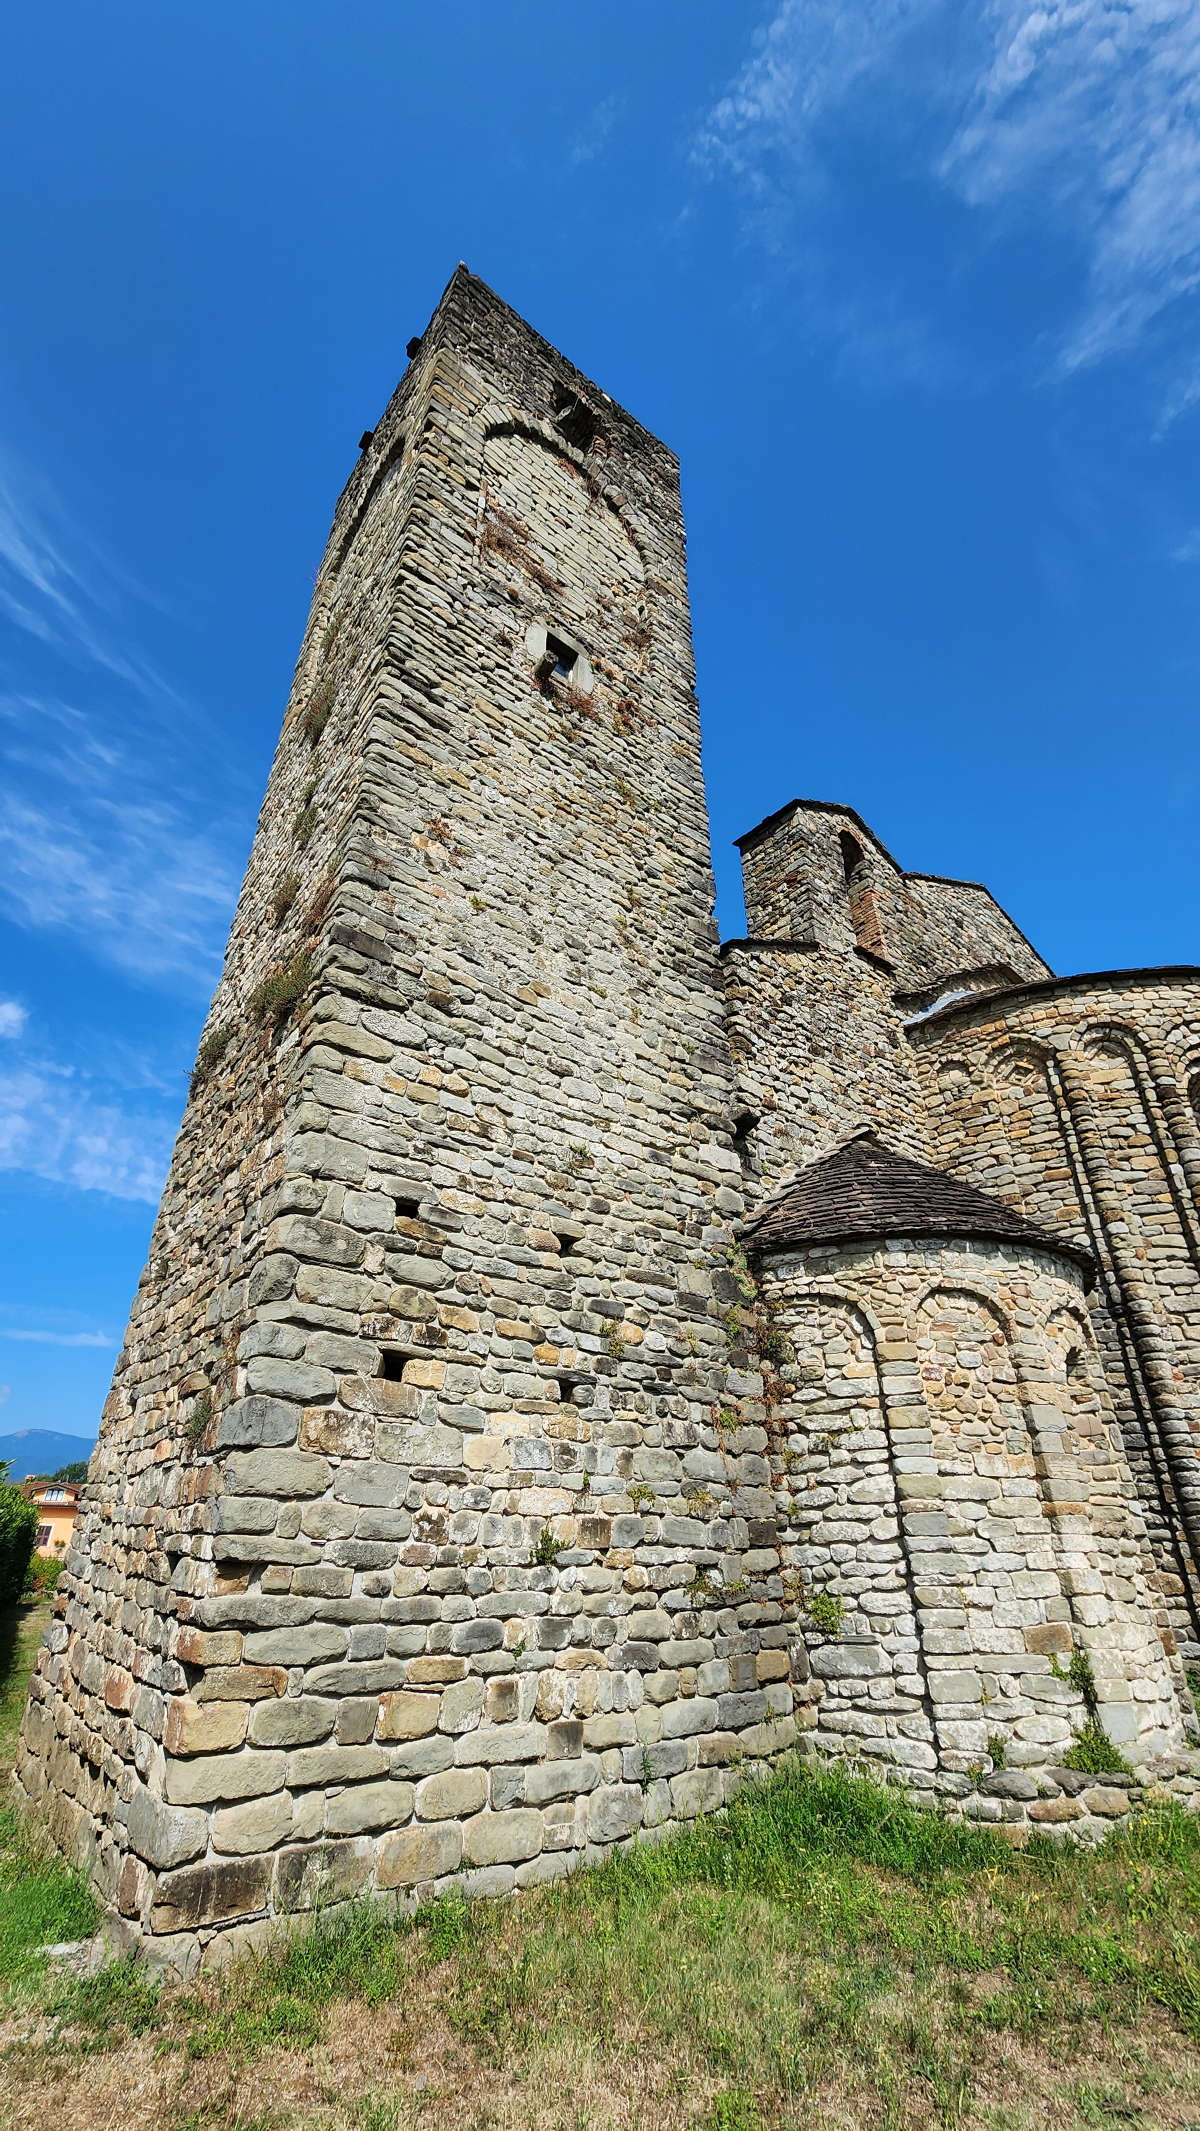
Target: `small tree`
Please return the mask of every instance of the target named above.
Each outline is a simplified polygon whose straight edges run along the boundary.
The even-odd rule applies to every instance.
[[[0,1461],[0,1609],[7,1609],[18,1604],[24,1590],[34,1550],[39,1522],[39,1513],[36,1507],[8,1477],[10,1467],[8,1461]]]

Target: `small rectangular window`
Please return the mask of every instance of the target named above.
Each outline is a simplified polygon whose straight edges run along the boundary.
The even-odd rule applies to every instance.
[[[419,1219],[420,1205],[420,1198],[411,1196],[396,1198],[396,1213],[398,1219]]]
[[[578,662],[578,652],[552,633],[548,631],[546,642],[546,665],[551,676],[569,682]]]
[[[38,1527],[36,1539],[36,1546],[39,1550],[49,1543],[51,1532],[51,1524],[43,1524]]]
[[[382,1379],[397,1382],[402,1380],[405,1365],[411,1356],[407,1349],[385,1348],[381,1350],[379,1374]]]

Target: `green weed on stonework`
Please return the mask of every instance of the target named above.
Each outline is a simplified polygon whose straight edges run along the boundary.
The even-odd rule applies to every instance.
[[[307,989],[312,977],[313,969],[311,956],[301,952],[287,964],[273,971],[251,994],[249,1006],[253,1018],[275,1027],[280,1026]]]
[[[231,1028],[215,1027],[207,1032],[201,1041],[189,1082],[189,1098],[194,1098],[208,1079],[230,1043],[233,1032]]]

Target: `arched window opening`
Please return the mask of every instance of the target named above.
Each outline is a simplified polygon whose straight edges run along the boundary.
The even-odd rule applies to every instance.
[[[857,869],[864,863],[865,855],[857,840],[847,832],[840,832],[838,840],[842,858],[845,879],[848,885],[852,884]]]
[[[1086,1383],[1088,1373],[1085,1355],[1082,1346],[1075,1345],[1068,1349],[1065,1360],[1065,1372],[1068,1383]]]
[[[875,890],[870,879],[866,854],[856,838],[847,831],[841,831],[838,839],[851,916],[858,948],[881,959],[887,959],[886,950]]]
[[[735,1118],[732,1137],[733,1150],[737,1156],[740,1165],[744,1170],[752,1158],[751,1139],[759,1120],[757,1115],[750,1111],[743,1111]]]

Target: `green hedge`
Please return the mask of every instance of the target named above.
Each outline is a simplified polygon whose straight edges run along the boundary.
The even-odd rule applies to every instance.
[[[25,1589],[39,1525],[39,1513],[34,1503],[25,1497],[18,1486],[7,1479],[8,1465],[3,1462],[0,1466],[0,1609],[9,1609],[19,1602]]]

